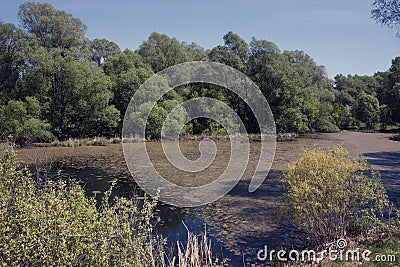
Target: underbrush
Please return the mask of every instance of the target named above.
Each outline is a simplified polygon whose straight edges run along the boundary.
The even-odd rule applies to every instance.
[[[48,143],[33,143],[32,145],[36,147],[69,147],[90,146],[104,146],[110,144],[116,144],[121,143],[121,139],[119,138],[112,138],[98,137],[94,137],[96,138],[75,139],[71,139],[73,138],[63,141],[56,141],[58,140]]]
[[[0,260],[4,266],[121,266],[156,267],[189,266],[193,267],[214,266],[209,242],[205,235],[199,244],[197,236],[190,233],[186,247],[180,246],[177,258],[170,258],[165,252],[165,240],[153,230],[154,219],[153,210],[157,202],[146,197],[140,200],[114,197],[111,201],[111,190],[107,191],[98,209],[94,198],[87,198],[79,184],[72,180],[61,180],[33,179],[31,173],[25,168],[18,168],[15,153],[12,148],[6,148],[0,160]]]

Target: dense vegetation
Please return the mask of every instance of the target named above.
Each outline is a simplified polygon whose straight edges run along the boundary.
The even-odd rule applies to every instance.
[[[323,131],[328,132],[354,128],[374,129],[380,121],[381,128],[400,122],[399,108],[400,58],[395,58],[389,71],[377,73],[373,76],[349,76],[337,75],[332,81],[328,78],[324,67],[317,65],[309,55],[302,51],[280,51],[277,45],[270,41],[254,39],[249,43],[230,31],[223,38],[225,44],[206,50],[195,43],[181,42],[164,34],[155,32],[135,51],[128,50],[122,51],[114,42],[104,39],[89,40],[85,35],[87,27],[77,18],[46,3],[26,2],[20,6],[18,14],[21,28],[9,23],[0,22],[0,127],[1,139],[23,144],[33,141],[62,140],[73,137],[112,136],[120,134],[124,114],[130,99],[141,84],[156,72],[178,63],[197,60],[221,62],[244,72],[258,85],[271,106],[279,132]],[[158,129],[168,110],[178,103],[197,96],[209,96],[229,104],[241,117],[249,133],[257,133],[258,128],[247,105],[225,89],[205,84],[192,84],[176,90],[166,97],[167,103],[157,105],[153,115],[154,123],[149,123],[148,138],[155,137],[154,132]],[[192,120],[185,131],[190,134],[218,131],[220,126],[207,119]]]
[[[154,224],[153,209],[156,204],[156,200],[143,199],[111,198],[111,190],[107,191],[99,206],[94,198],[88,198],[79,184],[72,180],[67,181],[56,175],[50,179],[45,174],[33,175],[26,169],[19,167],[15,152],[10,148],[2,147],[0,162],[0,260],[3,266],[135,266],[142,267],[191,266],[196,267],[217,266],[210,249],[210,243],[204,235],[199,243],[198,236],[188,232],[188,240],[185,245],[181,244],[177,247],[178,253],[174,258],[166,253],[165,240],[152,229]]]
[[[288,171],[283,178],[287,190],[286,198],[290,211],[288,212],[298,227],[307,234],[310,242],[319,245],[323,245],[343,237],[367,233],[374,227],[378,226],[383,215],[383,211],[389,204],[387,195],[378,174],[370,170],[366,161],[351,158],[350,152],[339,145],[327,151],[316,149],[304,151],[297,162],[290,165]]]
[[[162,247],[162,240],[153,233],[151,225],[153,202],[147,200],[140,208],[135,201],[121,198],[115,199],[114,204],[110,204],[109,200],[105,199],[101,207],[97,210],[95,200],[86,197],[80,185],[72,181],[49,181],[44,175],[35,180],[28,170],[18,168],[15,154],[12,149],[7,149],[0,160],[0,230],[0,259],[3,264],[10,266],[40,266],[44,265],[83,266],[103,266],[107,265],[128,266],[149,266],[152,261],[156,262],[153,266],[160,266],[164,258]]]
[[[400,229],[400,211],[389,200],[378,173],[373,171],[363,158],[351,158],[351,153],[342,146],[337,146],[327,150],[315,148],[303,152],[297,162],[290,164],[289,169],[283,176],[283,181],[287,191],[283,198],[283,208],[279,209],[282,214],[282,222],[288,226],[297,228],[305,241],[307,247],[313,247],[320,251],[325,251],[339,240],[346,239],[347,249],[369,248],[372,253],[371,260],[376,255],[395,255],[398,264]],[[324,264],[316,264],[320,266],[351,266],[356,263],[334,263],[324,258]],[[380,264],[373,260],[370,262],[361,260],[358,264],[369,266],[388,266],[387,262]],[[294,266],[307,266],[310,264],[294,264]],[[279,262],[276,266],[282,266]]]

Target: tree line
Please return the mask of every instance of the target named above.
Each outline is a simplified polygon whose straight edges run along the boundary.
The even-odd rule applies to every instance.
[[[229,32],[223,36],[224,44],[206,50],[195,43],[182,42],[165,34],[154,32],[134,51],[127,49],[122,51],[115,42],[98,38],[90,41],[86,36],[87,26],[79,19],[46,3],[27,2],[20,5],[18,15],[21,28],[10,23],[0,22],[0,127],[1,139],[23,144],[33,141],[47,141],[53,139],[60,139],[120,135],[123,117],[131,98],[143,82],[157,72],[173,65],[189,61],[208,61],[219,62],[240,70],[257,84],[271,106],[278,132],[302,132],[311,131],[334,132],[343,129],[374,129],[380,125],[381,129],[400,123],[400,58],[393,59],[391,68],[387,71],[379,72],[372,76],[338,75],[332,80],[328,78],[325,67],[317,64],[312,57],[303,51],[282,51],[273,42],[254,38],[248,43],[235,33]],[[253,133],[259,132],[253,115],[245,102],[226,89],[207,84],[190,84],[175,89],[166,95],[152,111],[146,132],[148,138],[157,138],[163,120],[176,105],[190,98],[205,96],[220,100],[232,107],[242,120],[248,132]],[[218,133],[223,131],[219,123],[205,118],[199,118],[190,122],[184,129],[186,134]]]

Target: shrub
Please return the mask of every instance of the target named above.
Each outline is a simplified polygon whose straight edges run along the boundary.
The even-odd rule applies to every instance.
[[[153,229],[151,224],[152,212],[155,202],[145,199],[140,206],[136,201],[117,197],[112,204],[106,199],[97,211],[95,200],[86,198],[82,189],[76,182],[56,181],[50,181],[36,188],[30,173],[25,169],[17,170],[15,153],[11,150],[6,150],[0,161],[0,260],[3,264],[11,266],[141,266],[164,266],[164,257],[161,239],[153,234]]]
[[[315,127],[316,129],[317,130],[321,132],[332,133],[339,132],[340,130],[335,124],[330,117],[329,117],[324,116],[317,119]]]
[[[92,198],[87,198],[77,182],[69,181],[40,179],[35,181],[28,170],[18,168],[15,153],[12,149],[6,149],[0,159],[0,261],[3,266],[121,266],[154,267],[165,266],[172,267],[176,266],[185,267],[202,267],[221,266],[212,261],[210,244],[205,235],[200,243],[195,235],[189,232],[186,248],[178,245],[179,255],[167,263],[163,247],[165,242],[160,236],[154,234],[153,227],[154,220],[153,211],[157,201],[145,198],[140,200],[115,197],[112,201],[110,200],[111,190],[107,191],[99,208],[96,208],[96,201]]]
[[[377,174],[368,169],[367,163],[361,159],[353,159],[348,151],[340,145],[326,151],[316,148],[304,151],[296,163],[289,165],[289,170],[283,177],[287,192],[285,196],[289,204],[290,213],[294,222],[310,239],[314,245],[322,245],[327,243],[352,234],[359,234],[380,223],[378,216],[382,214],[383,210],[388,204],[388,198]]]
[[[30,97],[26,97],[24,101],[11,100],[5,105],[0,106],[0,125],[1,139],[9,141],[18,145],[23,146],[33,141],[49,141],[53,136],[50,130],[50,124],[44,121],[39,118],[40,110],[40,103],[34,98]]]

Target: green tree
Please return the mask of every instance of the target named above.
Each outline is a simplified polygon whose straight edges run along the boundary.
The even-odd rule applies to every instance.
[[[303,51],[298,50],[294,51],[284,51],[283,56],[290,62],[292,66],[295,70],[300,76],[302,81],[302,87],[314,87],[320,89],[329,87],[329,81],[327,77],[326,70],[324,66],[317,65],[313,58],[309,55]]]
[[[97,38],[92,41],[91,42],[91,50],[92,54],[91,59],[97,63],[99,67],[100,66],[106,62],[108,58],[115,55],[120,53],[121,51],[118,45],[115,43],[106,39],[99,39]]]
[[[335,89],[341,92],[349,94],[352,98],[351,101],[343,104],[354,104],[350,102],[353,101],[358,96],[361,91],[363,91],[367,94],[371,95],[376,96],[376,92],[378,85],[378,83],[374,77],[370,76],[361,76],[357,75],[351,76],[353,75],[344,76],[340,74],[335,77]]]
[[[70,54],[75,56],[79,56],[82,54],[81,49],[85,44],[84,36],[86,32],[87,28],[81,21],[80,19],[76,18],[62,10],[58,10],[49,4],[48,3],[32,2],[24,2],[19,8],[18,17],[22,26],[27,32],[30,38],[34,38],[39,41],[39,44],[47,49],[53,49],[63,56]]]
[[[315,120],[315,114],[313,111],[316,105],[310,105],[307,100],[316,101],[313,96],[313,92],[303,87],[300,75],[288,60],[286,56],[282,54],[274,43],[264,40],[256,40],[254,37],[250,44],[250,56],[248,66],[248,75],[260,88],[270,105],[275,118],[277,130],[280,132],[305,131],[310,130],[307,125]],[[306,112],[311,117],[307,118]]]
[[[334,103],[332,113],[336,123],[335,124],[341,129],[347,129],[352,126],[354,126],[354,119],[352,114],[351,107],[347,105],[345,106],[344,106],[339,103]]]
[[[380,125],[381,131],[385,130],[387,125],[390,123],[390,111],[389,107],[385,104],[379,106],[380,116]]]
[[[19,97],[17,93],[17,83],[19,80],[20,75],[24,70],[26,68],[23,51],[24,44],[26,41],[26,36],[24,32],[13,25],[14,24],[0,22],[0,92],[0,96],[1,102],[5,103],[9,100]]]
[[[167,114],[171,113],[172,110],[176,108],[177,109],[173,114],[173,116],[170,116],[168,121],[165,118],[163,123],[167,123],[164,128],[164,135],[167,136],[173,136],[173,134],[177,133],[181,134],[182,132],[183,134],[186,129],[180,129],[179,126],[184,124],[184,122],[186,122],[187,115],[187,111],[182,107],[177,107],[181,102],[177,96],[174,100],[168,99],[160,103],[160,106],[165,110]]]
[[[143,42],[137,51],[143,58],[143,60],[151,66],[154,72],[158,72],[166,68],[183,62],[192,61],[192,58],[190,54],[179,42],[176,38],[171,38],[165,34],[161,34],[156,32],[152,32],[148,39],[148,40]]]
[[[191,56],[192,59],[196,61],[206,61],[208,60],[207,53],[204,49],[203,47],[194,42],[190,43],[182,42],[181,44],[183,48],[185,48]]]
[[[365,94],[366,93],[362,92],[356,101],[353,110],[355,119],[356,119],[366,124],[366,128],[369,129],[373,129],[373,128],[379,121],[380,114],[379,109],[379,104],[378,99],[373,96]]]
[[[385,85],[384,96],[385,94],[385,101],[381,104],[387,104],[390,109],[392,122],[400,123],[400,65],[400,57],[396,57],[396,58],[392,60],[392,64],[387,77],[388,79]]]
[[[225,34],[223,38],[225,43],[225,47],[226,47],[235,53],[240,59],[243,65],[245,65],[248,59],[249,55],[249,51],[248,44],[239,36],[230,31],[226,34]]]
[[[91,136],[104,134],[107,135],[113,134],[113,129],[117,126],[120,119],[120,115],[118,110],[114,106],[109,104],[113,94],[109,89],[110,81],[101,69],[95,68],[87,63],[74,60],[70,58],[62,58],[60,57],[55,59],[51,74],[53,79],[48,93],[50,98],[48,118],[53,127],[54,132],[59,138]]]
[[[104,65],[104,73],[111,78],[111,91],[113,92],[114,96],[111,102],[119,111],[122,117],[123,116],[130,101],[136,91],[146,80],[154,74],[150,66],[144,62],[140,55],[130,50],[126,50],[123,52],[115,55],[109,58],[107,62]]]
[[[0,127],[1,139],[9,141],[18,145],[25,145],[30,142],[35,141],[49,141],[53,136],[50,131],[50,124],[40,119],[41,109],[40,103],[33,97],[26,97],[25,101],[9,100],[7,104],[0,107]]]
[[[210,61],[215,62],[222,63],[226,65],[230,66],[236,69],[244,71],[245,67],[245,66],[242,61],[240,57],[240,56],[230,49],[225,46],[217,46],[212,49],[209,53],[209,57]]]
[[[319,111],[318,116],[316,120],[315,126],[315,130],[322,132],[337,132],[340,130],[339,129],[335,121],[335,117],[333,116],[334,112],[332,104],[328,103],[324,103],[319,106]]]

